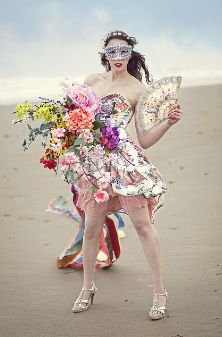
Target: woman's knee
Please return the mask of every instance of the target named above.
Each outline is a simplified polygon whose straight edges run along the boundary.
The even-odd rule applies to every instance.
[[[148,233],[150,233],[152,229],[152,225],[149,220],[143,219],[139,219],[135,221],[134,222],[134,226],[139,236],[146,236],[150,234]]]
[[[101,232],[101,230],[95,229],[95,226],[88,226],[85,228],[84,235],[85,239],[90,240],[95,240],[99,239]]]
[[[150,220],[149,215],[148,207],[143,207],[133,212],[129,212],[129,216],[139,236],[146,236],[150,234],[153,229],[153,225],[152,225]]]
[[[100,238],[100,237],[104,222],[104,220],[97,217],[94,219],[93,220],[91,216],[90,220],[87,221],[87,217],[86,220],[86,224],[84,232],[84,237],[89,240],[96,240]]]

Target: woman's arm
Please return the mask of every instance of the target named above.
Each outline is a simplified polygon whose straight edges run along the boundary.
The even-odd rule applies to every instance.
[[[152,129],[144,134],[141,133],[136,122],[136,129],[138,140],[142,148],[146,149],[150,147],[158,141],[169,129],[172,125],[176,123],[180,120],[182,116],[182,112],[179,104],[172,107],[168,114],[168,119],[164,121],[157,126]]]

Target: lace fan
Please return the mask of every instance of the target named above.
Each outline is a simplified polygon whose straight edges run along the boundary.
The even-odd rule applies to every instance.
[[[182,76],[172,76],[170,77],[165,77],[159,80],[154,82],[148,86],[144,93],[139,100],[136,110],[136,120],[138,128],[141,133],[145,133],[162,122],[168,118],[168,113],[172,105],[176,104],[178,99],[178,93],[182,80]]]

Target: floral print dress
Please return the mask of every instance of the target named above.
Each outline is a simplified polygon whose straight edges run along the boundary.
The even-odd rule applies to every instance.
[[[87,216],[95,216],[101,212],[110,213],[119,210],[124,210],[126,213],[135,211],[142,207],[148,206],[149,216],[152,222],[154,222],[154,215],[157,209],[163,205],[163,193],[168,189],[156,167],[146,157],[142,148],[134,143],[128,134],[126,129],[134,114],[134,110],[126,98],[118,93],[113,93],[102,98],[102,105],[100,113],[97,115],[97,119],[110,125],[118,130],[120,140],[117,147],[111,151],[109,162],[102,157],[100,159],[100,163],[106,172],[111,175],[111,180],[109,186],[105,189],[109,195],[109,200],[99,203],[95,200],[93,191],[90,180],[80,178],[78,182],[78,189],[79,197],[77,202],[77,206],[86,212]],[[97,176],[97,172],[86,163],[81,163],[89,173],[90,170],[92,179],[96,182]]]

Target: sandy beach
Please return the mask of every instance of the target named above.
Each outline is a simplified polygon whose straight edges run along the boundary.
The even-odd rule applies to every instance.
[[[221,196],[222,162],[221,158],[222,104],[222,84],[181,89],[180,101],[184,114],[182,121],[175,126],[155,145],[146,151],[150,160],[160,171],[168,185],[169,189],[165,197],[165,204],[156,215],[155,224],[160,236],[162,246],[164,277],[165,285],[169,294],[168,305],[169,317],[155,322],[148,320],[147,311],[152,302],[152,292],[151,275],[134,228],[126,216],[126,239],[121,241],[122,250],[120,257],[109,270],[97,270],[95,280],[98,290],[92,307],[84,313],[73,314],[71,308],[73,300],[77,297],[82,285],[82,272],[71,269],[57,269],[56,258],[76,228],[76,224],[69,218],[49,213],[45,211],[51,199],[59,195],[70,196],[70,188],[60,177],[45,169],[38,163],[42,152],[41,142],[35,142],[29,151],[23,152],[21,144],[28,129],[24,126],[11,124],[14,106],[0,107],[1,125],[1,203],[1,231],[0,254],[1,275],[0,294],[0,337],[114,337],[212,337],[219,337],[222,333],[222,257]],[[130,130],[134,135],[134,126]]]

